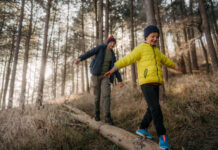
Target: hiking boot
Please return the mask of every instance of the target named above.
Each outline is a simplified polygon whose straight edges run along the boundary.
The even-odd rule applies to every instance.
[[[148,133],[147,129],[140,129],[140,127],[136,130],[136,134],[141,136],[146,137],[150,139],[152,139],[152,136]]]
[[[100,112],[96,112],[95,115],[95,121],[100,121]]]
[[[108,123],[110,125],[114,125],[113,121],[110,114],[109,114],[107,115],[106,115],[105,119],[105,123]]]
[[[168,139],[166,135],[161,135],[159,138],[159,144],[161,149],[170,149],[169,142],[168,144]]]

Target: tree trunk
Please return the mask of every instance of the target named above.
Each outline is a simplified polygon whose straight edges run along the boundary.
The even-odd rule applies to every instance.
[[[72,68],[71,66],[72,70],[72,89],[71,94],[75,93],[75,81],[74,83],[75,77],[75,69],[74,71],[75,67],[74,69],[75,66],[73,61],[72,63]],[[74,61],[75,57],[75,51],[73,48],[72,54],[72,58]],[[78,66],[77,64],[76,66]],[[94,25],[93,26],[94,28]],[[93,34],[94,34],[94,33],[93,32]],[[93,35],[93,37],[94,37],[94,36]],[[93,40],[94,42],[94,39]]]
[[[195,70],[199,70],[199,67],[197,61],[197,56],[196,51],[195,40],[191,42],[190,45],[191,59],[192,57],[191,61],[192,59],[192,68]],[[194,30],[192,26],[190,28],[190,33],[189,40],[193,40],[195,37]],[[192,4],[193,6],[193,0],[188,1],[190,2],[190,12],[191,14],[189,15],[193,15],[193,9]],[[193,24],[193,22],[191,19],[191,24]]]
[[[16,47],[14,55],[14,60],[12,74],[10,86],[9,96],[8,103],[8,108],[12,108],[13,106],[13,101],[14,87],[16,74],[16,70],[17,66],[18,58],[19,51],[21,38],[22,30],[22,25],[23,21],[24,11],[25,0],[22,0],[22,3],[20,15],[20,19],[19,23],[18,32],[17,38]]]
[[[68,10],[67,21],[67,25],[66,30],[67,28],[66,35],[65,41],[66,39],[64,54],[64,65],[62,77],[62,85],[61,96],[64,96],[65,94],[65,86],[66,82],[67,68],[67,62],[68,48],[68,38],[69,24],[69,0],[68,1]]]
[[[69,105],[65,105],[63,106],[67,108],[74,113],[67,112],[65,112],[74,118],[74,119],[79,121],[87,125],[91,128],[98,131],[101,134],[105,137],[119,146],[123,147],[124,149],[131,150],[158,150],[160,149],[158,144],[153,141],[148,139],[144,139],[134,134],[120,128],[106,124],[102,122],[98,122],[93,119],[88,115],[82,111],[76,108],[68,106]]]
[[[183,51],[180,56],[178,57],[180,57],[179,60],[179,66],[181,69],[183,74],[186,74],[187,73],[186,68],[185,62],[187,62],[184,60],[187,60],[187,56],[186,58]],[[181,44],[180,39],[177,33],[175,35],[176,38],[175,39],[178,49],[181,51]],[[184,48],[187,49],[188,49],[188,47]],[[177,53],[179,53],[178,51]]]
[[[216,72],[218,71],[218,63],[217,56],[215,50],[215,48],[213,44],[212,38],[210,33],[210,29],[209,26],[206,12],[205,7],[203,1],[204,0],[199,0],[199,8],[202,20],[202,24],[203,30],[205,34],[207,43],[208,44],[208,48],[211,59],[213,71]]]
[[[159,12],[159,4],[158,0],[155,0],[154,3],[156,18],[158,28],[159,26],[160,33],[160,37],[159,35],[160,39],[160,49],[163,54],[165,54],[165,51],[164,38],[162,30],[162,26]],[[168,82],[168,71],[166,67],[164,65],[163,69],[163,73],[164,81],[167,82]]]
[[[82,18],[81,16],[82,22],[82,27],[81,25],[82,29],[82,47],[83,53],[87,52],[85,51],[86,47],[85,37],[84,30],[84,12],[83,14],[84,10],[83,1],[82,2]],[[89,92],[90,91],[89,88],[89,74],[87,60],[84,60],[84,68],[85,66],[84,70],[85,68],[86,83],[86,91]],[[84,81],[83,82],[84,84]]]
[[[71,92],[73,94],[75,92],[75,82],[74,82],[74,79],[75,79],[75,71],[74,71],[74,67],[75,65],[74,65],[74,62],[72,63],[72,91]],[[73,56],[74,59],[74,56]],[[73,52],[74,53],[74,52]],[[74,55],[74,54],[73,55]]]
[[[122,21],[121,23],[121,33],[122,37],[121,41],[123,44],[124,33],[123,35],[124,31],[124,25]],[[125,68],[124,66],[123,71],[122,77],[125,82],[126,79],[126,73],[125,75],[126,71],[126,66]],[[125,48],[124,50],[123,45],[121,45],[122,54],[121,57],[124,57],[125,55]],[[118,61],[118,58],[117,59]]]
[[[84,62],[79,63],[81,64],[81,79],[82,83],[81,88],[82,86],[82,92],[85,92],[85,88],[84,75]]]
[[[185,48],[187,49],[186,55],[185,59],[186,57],[185,61],[186,59],[185,63],[186,61],[186,65],[187,71],[188,73],[192,74],[192,65],[191,61],[190,48],[191,50],[190,46],[192,45],[189,44],[187,44]],[[186,31],[187,35],[187,41],[186,42],[188,43],[188,40],[191,39],[191,34],[190,36],[191,33],[190,28],[186,28],[187,33]]]
[[[134,22],[136,26],[134,30],[134,35],[135,39],[134,42],[135,40],[135,45],[138,45],[138,39],[137,32],[138,34],[137,24],[138,23]]]
[[[55,52],[56,55],[54,59],[54,64],[53,62],[54,68],[54,72],[53,70],[54,74],[53,79],[54,79],[53,84],[53,95],[55,99],[57,96],[57,82],[58,68],[59,57],[60,47],[60,42],[61,32],[60,25],[59,23],[58,38],[58,50],[56,54]]]
[[[87,60],[85,60],[85,65],[86,79],[86,89],[89,94],[90,92],[89,80],[89,76],[88,65]]]
[[[94,47],[96,43],[96,39],[95,35],[96,31],[95,33],[96,28],[95,24],[95,20],[92,21],[92,26],[93,30],[92,33],[92,37],[90,37],[91,43],[91,47]]]
[[[155,15],[153,5],[153,1],[151,0],[144,0],[145,4],[144,7],[145,5],[146,17],[146,24],[149,25],[156,25]]]
[[[31,82],[33,82],[29,80],[27,83],[27,91],[26,100],[25,104],[29,104],[30,100],[30,96]],[[31,75],[30,72],[28,78],[31,79]]]
[[[213,41],[215,49],[215,52],[218,53],[218,38],[217,40],[218,36],[216,34],[215,29],[212,25],[211,31],[211,35],[213,35]]]
[[[187,63],[188,71],[191,75],[192,73],[192,69],[191,60],[190,51],[188,51],[187,54]]]
[[[213,1],[211,0],[209,0],[211,5],[211,6],[212,20],[214,29],[215,31],[216,36],[218,36],[218,26],[216,20],[217,20],[214,9]]]
[[[3,111],[5,108],[5,104],[6,96],[8,88],[9,78],[10,80],[11,68],[11,64],[13,57],[14,50],[15,36],[16,32],[15,34],[16,31],[14,29],[12,37],[12,42],[10,54],[7,66],[6,77],[5,83],[4,85],[4,89],[2,103],[1,102],[2,106],[1,105],[0,108],[2,107]]]
[[[82,48],[84,53],[85,53],[86,45],[85,39],[84,28],[84,12],[83,14],[84,10],[83,1],[82,2],[82,38],[83,44],[82,42],[83,47],[84,48]],[[89,79],[88,72],[89,74],[87,60],[84,60],[84,68],[85,66],[84,70],[85,68],[86,82],[86,91],[89,92],[90,92],[89,85]]]
[[[76,84],[77,82],[76,87],[76,93],[80,92],[79,91],[79,65],[76,65],[76,71],[77,75],[76,73],[77,76],[76,81],[77,81]],[[78,59],[79,56],[79,52],[77,57]]]
[[[186,74],[187,73],[187,69],[185,68],[187,68],[185,64],[185,56],[184,52],[182,52],[181,56],[180,60],[181,58],[180,65],[181,69],[183,74]],[[187,43],[188,40],[187,35],[186,29],[184,26],[183,31],[185,43]],[[184,49],[188,49],[187,45],[186,47],[185,45],[186,48]]]
[[[99,34],[98,32],[99,36],[99,40],[98,44],[102,44],[103,42],[103,0],[99,0],[99,10],[98,19],[99,17],[98,21],[99,29]]]
[[[25,101],[26,85],[26,77],[28,66],[29,51],[30,43],[32,32],[32,28],[33,12],[33,0],[31,0],[31,12],[29,24],[28,34],[26,39],[25,50],[24,58],[23,69],[22,84],[21,89],[21,93],[19,103],[20,101],[19,105],[22,109],[23,111],[25,107]]]
[[[107,40],[109,32],[109,0],[106,0],[106,4],[105,13],[105,42]]]
[[[3,14],[2,18],[3,16],[2,21],[0,25],[0,36],[1,36],[3,32],[2,31],[5,24],[5,22],[6,18],[5,20],[6,16],[4,15]]]
[[[208,74],[210,70],[209,69],[209,64],[207,51],[203,43],[202,38],[203,37],[199,38],[201,45],[204,56],[206,63],[206,71]]]
[[[211,8],[211,14],[212,26],[211,30],[212,28],[211,33],[212,34],[214,34],[214,37],[216,45],[215,48],[217,54],[218,52],[218,26],[216,22],[216,17],[214,9],[214,5],[212,0],[210,0]]]
[[[186,74],[187,72],[185,64],[185,56],[184,52],[182,52],[179,59],[179,63],[181,70],[183,74]],[[180,3],[180,10],[182,15],[183,13],[182,18],[183,19],[187,16],[186,14],[186,10],[183,8],[185,7],[184,4],[184,0],[181,0]],[[187,35],[186,28],[184,24],[182,28],[183,32],[184,38],[185,43],[187,43],[188,40]],[[184,50],[188,49],[187,45],[184,49],[186,49]],[[175,23],[175,20],[174,21]]]
[[[109,34],[112,35],[113,35],[113,31],[112,24],[111,22],[109,25]],[[110,19],[108,20],[111,20],[111,16],[109,16]]]
[[[59,56],[57,55],[59,55],[57,51],[56,53],[55,42],[55,41],[53,38],[53,54],[52,58],[53,64],[53,77],[52,88],[53,98],[56,99],[56,91],[57,81],[57,77],[58,63]],[[59,37],[60,39],[60,36]],[[59,40],[58,41],[59,43]]]
[[[185,26],[183,29],[184,39],[184,40],[186,44],[188,40],[187,37],[187,32]]]
[[[57,58],[56,55],[55,41],[54,37],[53,39],[52,54],[52,58],[53,72],[52,88],[53,98],[54,100],[56,97],[56,81],[57,77],[55,76],[57,76],[57,72],[55,71],[57,71],[56,66],[56,61],[57,63],[56,58]]]
[[[39,45],[40,35],[40,33],[37,41],[37,43],[36,54],[34,67],[34,71],[33,75],[34,73],[33,77],[34,75],[33,80],[33,86],[31,87],[33,87],[31,95],[31,104],[35,103],[32,101],[34,101],[34,97],[36,89],[35,85],[36,83],[36,77],[37,67],[38,61],[37,63],[38,57]],[[34,25],[32,30],[32,34],[34,34],[36,29],[37,18],[35,22],[34,23]]]
[[[131,45],[131,50],[135,49],[134,48],[134,25],[133,10],[133,0],[131,0],[130,7],[130,18],[131,22],[130,20],[131,34],[131,41],[130,39]],[[135,89],[136,85],[136,68],[135,70],[136,66],[135,68],[135,63],[131,65],[131,69],[132,79],[133,86]]]
[[[56,9],[54,9],[54,14],[52,24],[52,28],[50,32],[49,40],[48,47],[46,53],[46,58],[48,58],[48,55],[50,51],[51,47],[52,40],[53,36],[54,28],[56,20]],[[53,92],[53,87],[51,87],[51,88]],[[47,63],[47,62],[46,61],[46,63]],[[48,88],[48,90],[49,90],[49,89]],[[50,97],[50,99],[51,99],[51,98]]]
[[[34,101],[34,97],[36,89],[36,85],[35,87],[36,83],[36,75],[37,69],[38,55],[39,47],[40,43],[39,45],[41,37],[39,33],[39,35],[37,43],[36,55],[35,62],[34,78],[34,82],[33,87],[34,88],[32,92],[32,100],[31,101],[33,105]]]
[[[27,93],[25,103],[24,105],[29,103],[28,99],[29,99],[30,86],[29,81],[27,84]],[[30,76],[29,75],[29,77],[30,77]]]
[[[180,64],[179,62],[181,70],[183,74],[184,74],[188,73],[186,72],[186,68],[185,63],[184,54],[182,54],[180,58],[180,62],[179,60]]]
[[[2,96],[5,90],[4,87],[5,78],[5,74],[7,66],[7,58],[5,61],[4,70],[2,74],[3,74],[2,81],[1,91],[0,96],[0,105],[2,102]],[[7,79],[7,76],[6,77]],[[1,107],[0,106],[0,108],[1,108]]]
[[[2,20],[0,26],[0,36],[1,36],[3,32],[2,32],[5,25],[6,17],[6,15],[2,15],[2,19],[1,17]],[[4,2],[3,6],[6,2],[8,1],[4,1]],[[6,11],[4,10],[3,10],[4,12]]]
[[[48,0],[47,7],[45,27],[44,34],[43,46],[42,55],[41,64],[40,75],[39,79],[37,95],[36,104],[36,105],[39,110],[42,105],[43,99],[43,91],[44,85],[45,73],[47,57],[46,58],[47,42],[48,34],[49,22],[50,14],[51,0]]]
[[[199,70],[199,67],[197,61],[197,56],[196,51],[195,40],[191,42],[190,45],[190,49],[192,61],[192,68],[195,70]],[[194,31],[192,27],[191,26],[190,32],[191,30],[191,35],[190,39],[191,41],[194,37]]]
[[[48,53],[49,53],[51,47],[51,43],[53,35],[54,27],[56,20],[56,9],[53,11],[55,11],[52,23],[52,27],[49,38],[48,47],[46,51],[46,59],[48,57]]]
[[[179,59],[179,67],[180,67],[183,74],[186,74],[187,73],[187,69],[185,68],[187,68],[185,62],[187,61],[184,61],[188,59],[185,58],[185,55],[186,54],[182,53]]]
[[[57,95],[57,91],[56,93],[57,89],[57,81],[58,69],[59,57],[59,53],[57,52],[56,56],[56,60],[54,74],[54,90],[53,88],[54,99],[56,99]]]
[[[98,30],[99,32],[98,20],[98,16],[97,11],[98,13],[97,8],[97,1],[99,0],[94,0],[95,16],[96,30],[96,45],[100,44],[99,43],[99,35],[98,32],[99,34]]]

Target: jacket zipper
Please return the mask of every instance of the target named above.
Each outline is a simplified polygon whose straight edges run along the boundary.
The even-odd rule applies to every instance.
[[[160,77],[159,79],[158,70],[157,63],[155,51],[153,45],[152,47],[154,54],[154,56],[156,64],[157,72],[158,82],[160,82]]]

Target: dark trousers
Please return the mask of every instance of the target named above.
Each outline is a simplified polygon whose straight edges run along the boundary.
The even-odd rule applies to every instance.
[[[148,127],[152,120],[153,120],[156,130],[158,136],[162,135],[166,133],[166,130],[163,124],[163,117],[159,102],[159,86],[157,85],[148,84],[144,84],[140,86],[142,87],[141,88],[145,98],[148,106],[146,114],[144,116],[140,126],[141,129],[145,129],[148,128]]]

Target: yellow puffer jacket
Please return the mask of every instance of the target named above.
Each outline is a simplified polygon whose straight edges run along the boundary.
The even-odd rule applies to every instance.
[[[135,47],[133,51],[121,59],[117,61],[114,65],[119,69],[134,63],[137,62],[137,66],[138,74],[139,85],[145,84],[148,83],[158,83],[162,84],[163,82],[163,76],[162,69],[162,65],[164,65],[168,67],[174,68],[175,66],[174,62],[172,61],[168,58],[161,52],[160,51],[158,47],[152,47],[151,45],[144,43],[143,43]]]

